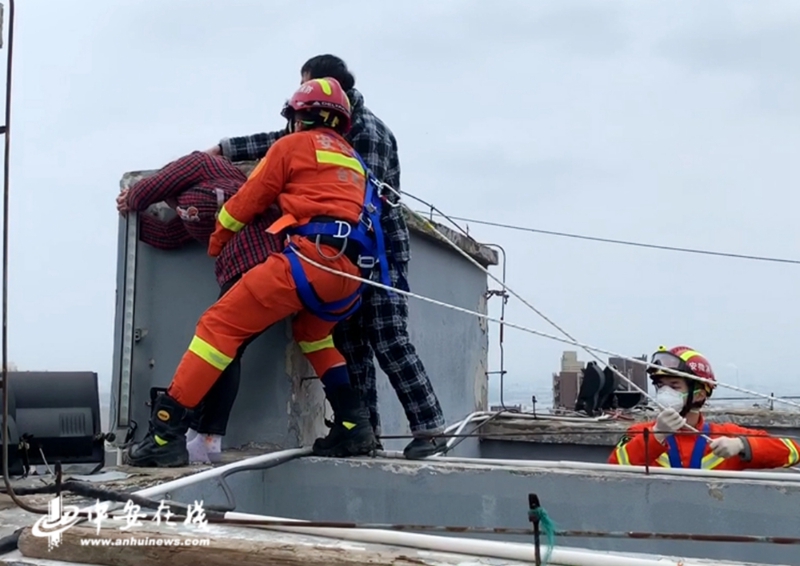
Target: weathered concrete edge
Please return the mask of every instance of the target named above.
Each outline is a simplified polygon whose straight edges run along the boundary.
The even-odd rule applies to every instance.
[[[592,422],[581,423],[523,419],[508,418],[487,423],[478,434],[485,440],[496,440],[540,444],[587,445],[613,446],[630,426],[636,423],[655,419],[655,411],[650,415],[640,414],[635,421],[613,420],[600,423]],[[756,412],[736,409],[727,411],[718,410],[705,412],[705,421],[721,423],[729,422],[750,428],[771,430],[773,435],[786,434],[793,437],[800,428],[800,413],[770,411]]]
[[[498,252],[487,246],[483,245],[471,238],[436,222],[428,220],[403,205],[402,210],[410,231],[431,240],[444,247],[450,247],[446,240],[448,238],[462,250],[484,267],[500,264]],[[155,174],[159,170],[142,170],[124,173],[120,182],[120,188],[128,188],[140,180]],[[234,162],[234,164],[248,176],[258,162],[254,161]],[[436,233],[431,227],[435,227],[445,238]]]

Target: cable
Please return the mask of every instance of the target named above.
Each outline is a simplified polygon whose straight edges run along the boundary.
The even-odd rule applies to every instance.
[[[722,257],[779,263],[800,265],[800,260],[792,259],[725,252],[645,243],[628,240],[622,240],[540,229],[456,216],[450,216],[449,218],[477,224],[498,227],[507,229],[568,238],[645,248]],[[448,215],[424,211],[416,211],[420,214],[427,214],[444,217]]]
[[[459,253],[489,277],[501,284],[506,291],[517,298],[525,305],[568,338],[575,341],[574,337],[526,300],[493,275],[490,271],[443,234],[429,221],[421,217],[427,226]],[[615,367],[609,364],[588,348],[582,347],[587,353],[612,372],[662,409],[667,409],[663,405]],[[432,204],[410,193],[405,194],[429,207],[432,212],[437,211],[472,240],[471,236],[452,219]],[[389,185],[380,181],[375,180],[379,187],[393,192],[398,198],[402,198],[401,193]],[[684,426],[692,430],[696,430],[686,423]],[[708,435],[702,435],[708,441],[712,440]]]
[[[497,279],[493,274],[433,226],[432,222],[421,217],[428,227],[432,230],[458,252],[481,270],[488,276],[501,284],[508,292],[516,297],[538,315],[549,323],[567,337],[574,340],[572,336],[556,324],[523,298]],[[587,353],[622,379],[653,402],[663,410],[665,407],[616,368],[603,360],[588,348],[581,346]],[[468,237],[474,241],[468,233],[463,229],[450,217],[430,203],[410,193],[405,194],[429,207],[432,215],[437,210],[442,217],[447,219]],[[395,194],[398,198],[402,198],[401,193],[389,185],[376,180],[380,188],[387,189]],[[691,374],[684,374],[683,377],[713,383],[709,380],[700,379]],[[686,423],[685,428],[699,432]],[[709,436],[701,434],[708,441],[712,440]],[[788,403],[799,407],[800,404]]]
[[[422,218],[426,225],[431,229],[466,259],[483,271],[486,275],[502,285],[504,289],[517,298],[529,308],[568,338],[575,340],[571,335],[518,294],[508,287],[505,283],[500,281],[485,267],[478,262],[433,226],[432,222]],[[582,347],[586,352],[597,360],[601,365],[609,369],[655,404],[663,410],[665,407],[615,367],[610,365],[589,349]],[[432,214],[435,209],[460,230],[466,233],[457,223],[432,204],[410,193],[405,194],[429,207]],[[401,193],[389,185],[376,180],[381,189],[387,189],[395,194],[398,198],[402,198]],[[712,440],[708,435],[701,435],[708,441]],[[691,430],[697,430],[687,424],[683,425]],[[471,238],[467,232],[467,237]]]
[[[13,44],[15,17],[15,0],[9,0],[9,19],[8,46],[5,101],[5,122],[1,129],[4,134],[3,216],[3,245],[2,294],[2,413],[2,472],[7,494],[16,505],[29,512],[40,514],[48,514],[48,509],[40,509],[29,505],[17,497],[12,488],[9,477],[9,441],[8,437],[9,427],[9,378],[7,348],[8,326],[8,253],[9,197],[10,143],[10,133],[12,85]]]
[[[525,431],[513,432],[479,433],[475,432],[458,434],[452,433],[442,433],[435,435],[439,438],[490,438],[495,439],[553,435],[564,436],[589,434],[601,436],[606,435],[617,435],[624,434],[628,436],[645,435],[644,431],[612,430],[599,430],[595,428],[582,429],[576,428],[571,430],[547,431]],[[387,440],[418,438],[411,434],[404,434],[400,435],[379,435],[379,438]],[[698,436],[703,434],[695,430],[680,430],[671,434],[679,436]],[[764,434],[752,433],[737,433],[736,437],[753,438],[764,438]],[[773,438],[790,439],[800,441],[800,435],[781,435]],[[488,418],[478,426],[476,430],[489,422]]]
[[[722,382],[709,380],[690,374],[662,367],[640,359],[634,358],[605,349],[589,345],[571,339],[563,338],[503,320],[504,325],[532,334],[566,344],[577,346],[590,351],[624,359],[633,363],[655,368],[679,377],[719,386],[756,396],[777,401],[800,408],[800,403],[796,403],[786,399],[778,398]],[[470,315],[499,324],[500,320],[491,316],[410,292],[399,289],[374,281],[333,269],[308,258],[296,249],[295,254],[304,261],[324,271],[367,284],[391,292],[400,294],[426,302]],[[651,398],[645,391],[646,397]],[[628,381],[627,376],[622,376]],[[643,391],[637,386],[638,391]]]

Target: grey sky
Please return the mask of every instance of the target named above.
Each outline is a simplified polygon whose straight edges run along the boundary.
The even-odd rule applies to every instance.
[[[800,257],[797,211],[800,207],[800,2],[670,1],[652,2],[408,0],[404,2],[261,0],[76,1],[29,0],[18,3],[13,108],[9,355],[22,369],[90,369],[109,379],[111,366],[118,219],[113,205],[120,176],[127,170],[155,168],[194,149],[205,149],[223,137],[280,128],[280,106],[298,84],[300,64],[312,55],[331,51],[349,62],[368,106],[386,120],[399,139],[404,188],[455,215],[608,237],[757,254]],[[660,344],[688,343],[708,355],[721,379],[734,380],[736,364],[742,380],[767,393],[775,387],[798,394],[798,371],[788,366],[800,329],[800,267],[696,256],[552,238],[472,225],[476,239],[504,244],[509,254],[508,284],[582,341],[632,355],[650,352]],[[513,330],[506,333],[507,368],[513,381],[545,385],[565,346]],[[507,319],[553,333],[545,322],[512,299]]]

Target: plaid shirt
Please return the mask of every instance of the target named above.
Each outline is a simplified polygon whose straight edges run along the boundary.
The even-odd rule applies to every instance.
[[[365,107],[363,95],[354,88],[347,92],[352,106],[352,125],[346,139],[360,155],[375,176],[395,189],[400,191],[400,167],[397,152],[397,142],[392,132],[378,117]],[[226,138],[219,142],[223,155],[233,161],[257,160],[263,158],[274,142],[287,133],[283,130],[240,137]],[[387,253],[395,262],[406,263],[410,260],[410,252],[408,228],[399,207],[384,206],[381,225],[385,234]]]
[[[137,182],[128,192],[128,205],[131,210],[139,212],[144,211],[153,204],[173,199],[178,202],[175,208],[177,216],[168,229],[154,230],[154,223],[144,215],[141,224],[141,239],[147,243],[163,249],[173,249],[188,241],[188,236],[206,245],[214,230],[217,210],[225,200],[234,194],[245,181],[247,177],[227,160],[200,152],[193,152],[170,163],[153,175]],[[184,234],[177,229],[178,223],[183,224]]]
[[[223,248],[216,261],[215,272],[220,288],[233,279],[242,275],[250,269],[265,261],[271,253],[281,253],[284,249],[284,241],[279,237],[265,232],[271,225],[282,216],[279,208],[274,204],[237,233]]]
[[[178,216],[166,222],[148,214],[140,214],[140,240],[159,249],[175,249],[195,240],[206,246],[215,228],[216,214],[219,207],[240,188],[247,178],[245,174],[226,159],[212,156],[202,152],[193,152],[163,167],[159,172],[136,183],[129,191],[128,202],[130,210],[143,211],[153,204],[170,199],[178,201],[175,207]],[[239,233],[227,245],[216,261],[215,272],[220,288],[226,283],[267,259],[269,254],[282,251],[284,247],[282,240],[265,232],[266,228],[281,216],[278,207],[272,207]]]
[[[139,214],[139,237],[141,241],[156,248],[164,250],[170,250],[179,248],[194,240],[193,236],[187,232],[182,219],[178,217],[173,218],[166,222],[153,215],[144,212]]]

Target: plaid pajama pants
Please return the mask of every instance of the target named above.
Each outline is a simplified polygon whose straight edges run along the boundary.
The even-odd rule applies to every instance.
[[[444,415],[427,373],[409,338],[407,327],[408,313],[407,297],[399,294],[389,295],[387,291],[368,285],[363,293],[362,306],[352,317],[338,324],[334,331],[335,344],[346,360],[352,385],[360,393],[370,412],[370,419],[376,433],[380,434],[375,367],[373,363],[373,352],[382,370],[388,377],[406,414],[412,433],[437,433],[442,431],[445,425]],[[390,266],[391,285],[396,288],[401,277],[407,277],[407,262]]]

